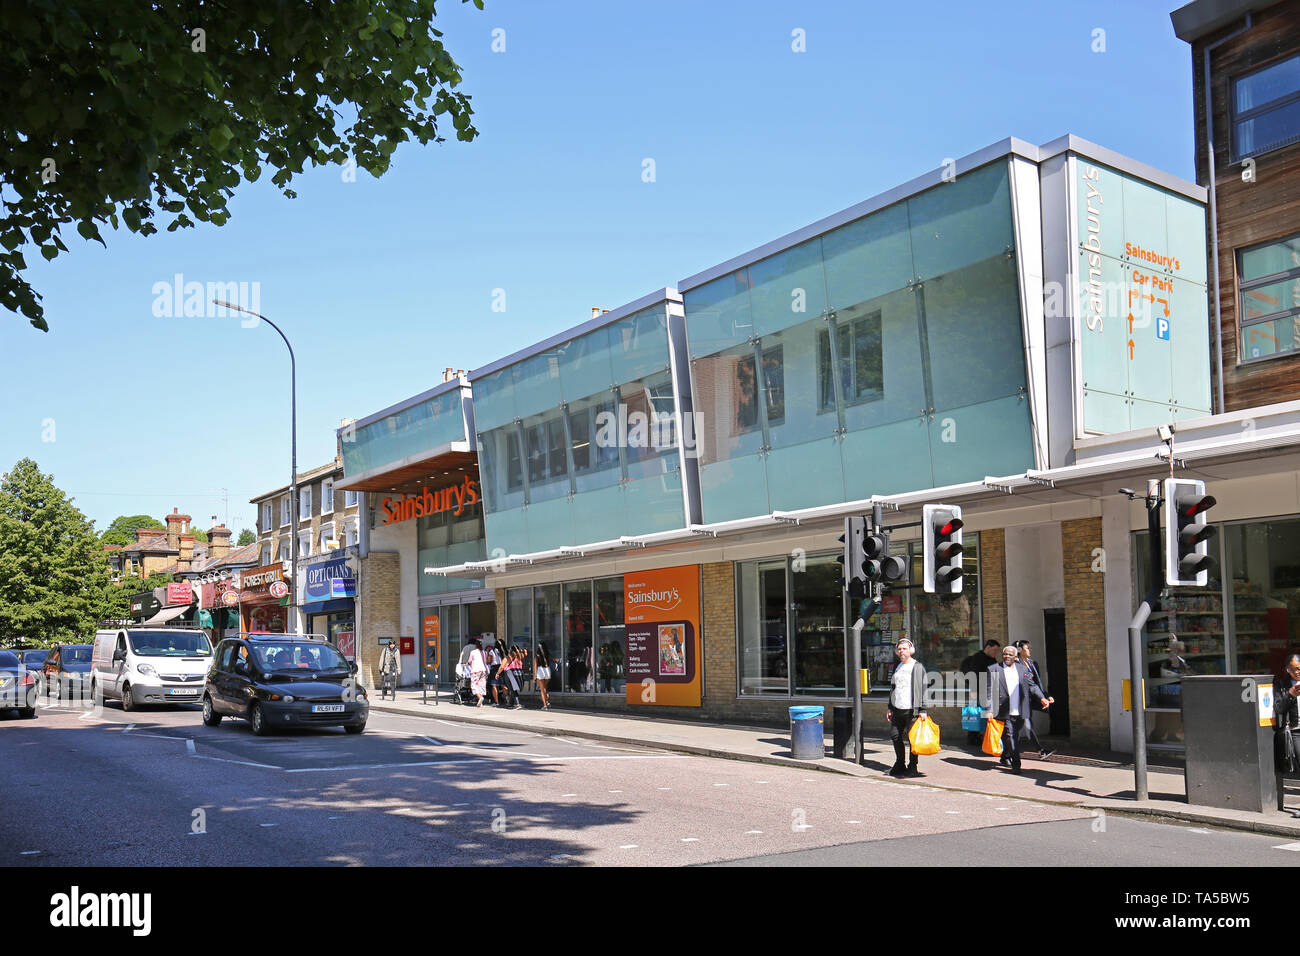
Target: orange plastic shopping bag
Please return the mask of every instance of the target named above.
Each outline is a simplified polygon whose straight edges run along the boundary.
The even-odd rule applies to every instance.
[[[1002,739],[1004,728],[1004,722],[991,718],[987,720],[982,749],[984,753],[993,756],[1001,756],[1003,752]]]
[[[939,728],[935,722],[927,715],[918,718],[912,725],[909,731],[909,742],[912,754],[916,756],[931,755],[940,752],[940,735]]]

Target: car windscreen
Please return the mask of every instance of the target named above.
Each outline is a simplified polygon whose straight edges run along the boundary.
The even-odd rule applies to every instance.
[[[22,652],[23,660],[25,664],[39,664],[43,663],[50,653],[48,649],[41,649],[39,650],[31,650]]]
[[[60,662],[65,665],[70,663],[87,664],[91,663],[92,657],[92,647],[89,645],[81,646],[65,646],[60,649]]]
[[[0,651],[0,669],[15,669],[23,666],[16,655],[12,652],[4,651]]]
[[[205,635],[200,632],[159,630],[127,632],[134,653],[141,656],[151,656],[172,657],[210,655],[211,647]]]
[[[349,673],[349,666],[333,646],[321,643],[261,642],[251,645],[257,667],[264,672],[292,672],[301,673],[337,671],[343,673]]]

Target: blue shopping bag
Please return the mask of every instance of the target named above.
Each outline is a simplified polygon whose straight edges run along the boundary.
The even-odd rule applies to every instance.
[[[979,706],[964,706],[962,709],[962,726],[964,730],[975,732],[983,732],[985,725],[985,719],[983,716],[983,708]]]

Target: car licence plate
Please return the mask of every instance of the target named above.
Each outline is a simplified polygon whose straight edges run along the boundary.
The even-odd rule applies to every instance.
[[[167,695],[184,696],[188,696],[197,695],[199,688],[197,687],[182,687],[178,688],[167,688]]]
[[[313,705],[311,709],[311,713],[340,713],[344,712],[344,704],[326,704],[324,705]]]

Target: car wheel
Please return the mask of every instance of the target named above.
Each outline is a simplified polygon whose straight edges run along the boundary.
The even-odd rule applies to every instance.
[[[130,712],[136,709],[137,705],[133,697],[131,686],[128,683],[123,685],[121,695],[121,703],[123,712]]]
[[[365,731],[365,723],[359,724],[349,724],[343,726],[348,734],[359,734]]]
[[[35,707],[17,708],[19,717],[23,719],[33,719],[36,715]]]
[[[216,727],[221,723],[222,715],[216,713],[209,695],[205,693],[202,702],[202,720],[205,725],[211,727]]]
[[[255,702],[251,707],[249,719],[254,735],[260,736],[264,736],[268,735],[270,731],[266,721],[260,704]]]

